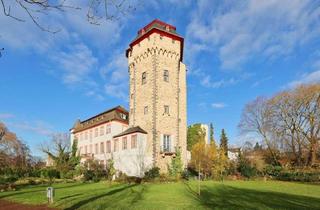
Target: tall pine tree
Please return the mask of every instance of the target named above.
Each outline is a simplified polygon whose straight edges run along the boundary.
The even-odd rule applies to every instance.
[[[223,149],[225,154],[226,157],[228,153],[228,139],[227,137],[224,129],[222,129],[220,140],[220,149]]]
[[[210,123],[210,142],[211,144],[215,144],[214,135],[214,129],[212,123]]]

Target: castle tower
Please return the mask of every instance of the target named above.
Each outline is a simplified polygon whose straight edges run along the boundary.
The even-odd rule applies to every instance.
[[[137,36],[130,44],[126,52],[128,60],[130,80],[130,107],[129,126],[139,126],[147,132],[147,154],[152,160],[153,165],[159,167],[163,171],[167,171],[167,164],[170,163],[171,158],[175,157],[177,147],[181,152],[182,161],[186,166],[186,135],[187,131],[186,104],[186,67],[183,62],[183,51],[184,39],[176,31],[176,27],[163,22],[159,20],[154,20],[139,31]]]

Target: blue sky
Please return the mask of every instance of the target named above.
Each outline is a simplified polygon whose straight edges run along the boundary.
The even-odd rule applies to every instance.
[[[178,33],[185,37],[184,60],[188,69],[188,124],[199,122],[214,124],[217,139],[219,137],[221,129],[225,128],[231,144],[241,144],[244,140],[237,128],[244,105],[259,95],[270,96],[279,91],[293,87],[299,84],[320,82],[320,1],[278,0],[247,0],[241,1],[233,0],[227,1],[201,0],[197,1],[185,0],[140,1],[136,0],[136,11],[115,21],[102,21],[100,26],[90,25],[86,20],[85,11],[71,11],[67,13],[51,12],[49,17],[42,17],[41,21],[62,31],[56,34],[42,32],[27,17],[25,22],[18,22],[0,14],[0,47],[6,48],[0,60],[0,121],[4,121],[11,130],[17,133],[19,137],[29,144],[34,154],[39,155],[39,145],[55,132],[67,132],[77,118],[83,119],[117,105],[128,107],[128,86],[127,63],[125,56],[125,50],[140,28],[157,18],[176,26]],[[21,17],[26,17],[23,11],[12,8]]]

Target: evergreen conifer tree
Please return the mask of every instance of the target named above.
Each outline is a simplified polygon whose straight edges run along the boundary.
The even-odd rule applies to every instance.
[[[222,129],[220,140],[220,149],[224,149],[223,150],[225,154],[226,157],[228,154],[228,139],[227,137],[224,129]]]

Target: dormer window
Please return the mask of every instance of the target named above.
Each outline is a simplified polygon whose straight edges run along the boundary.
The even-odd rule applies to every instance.
[[[166,31],[170,31],[170,30],[169,26],[164,27],[166,28]]]
[[[122,113],[120,113],[120,117],[125,120],[127,119],[127,115],[126,115]]]

